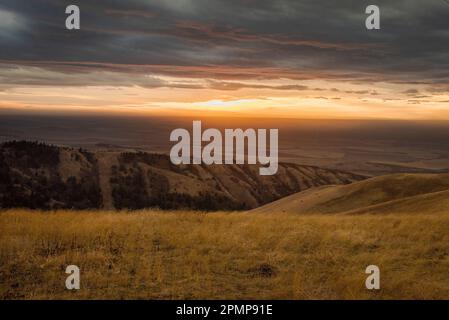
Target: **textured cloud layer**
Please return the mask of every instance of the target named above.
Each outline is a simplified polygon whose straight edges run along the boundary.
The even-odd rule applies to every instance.
[[[250,90],[304,91],[326,89],[332,93],[368,95],[372,97],[378,94],[371,86],[376,83],[399,84],[398,94],[418,103],[433,95],[448,94],[449,79],[449,4],[443,0],[377,0],[376,4],[381,8],[381,31],[367,31],[365,27],[365,8],[373,1],[357,0],[325,1],[309,0],[278,0],[274,1],[254,0],[105,0],[98,2],[87,0],[75,1],[81,10],[81,31],[65,30],[65,6],[71,3],[54,0],[5,0],[0,3],[0,90],[29,86],[103,86],[155,88],[202,89],[225,91]],[[316,80],[365,85],[365,89],[311,88],[310,80]],[[414,86],[426,86],[423,90]],[[390,96],[382,99],[394,99]]]

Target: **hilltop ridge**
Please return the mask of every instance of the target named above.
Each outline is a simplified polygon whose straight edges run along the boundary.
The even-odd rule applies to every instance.
[[[426,213],[449,212],[449,174],[393,174],[371,178],[356,182],[350,185],[324,186],[309,189],[289,196],[253,210],[260,213],[278,212],[285,212],[303,214],[336,214],[340,213],[355,214],[370,213],[374,214],[387,213]]]

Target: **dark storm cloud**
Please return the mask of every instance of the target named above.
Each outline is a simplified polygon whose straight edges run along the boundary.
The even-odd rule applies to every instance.
[[[365,8],[374,1],[353,1],[279,0],[274,1],[248,0],[141,0],[123,1],[115,0],[93,1],[81,0],[73,2],[81,8],[81,31],[69,31],[65,29],[65,8],[72,1],[44,0],[4,0],[0,5],[0,60],[9,64],[38,67],[53,71],[66,73],[115,72],[134,74],[142,73],[221,80],[262,79],[338,79],[344,81],[389,81],[403,83],[422,83],[449,84],[449,4],[442,0],[378,0],[374,2],[381,8],[381,31],[369,31],[365,29]],[[212,86],[223,90],[238,89],[239,85],[213,82]],[[67,79],[68,84],[83,83],[72,78]],[[18,79],[9,82],[26,83],[26,79]],[[61,77],[56,84],[66,81]],[[104,80],[109,83],[109,74]]]

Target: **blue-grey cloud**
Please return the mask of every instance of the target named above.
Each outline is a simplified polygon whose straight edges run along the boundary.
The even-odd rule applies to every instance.
[[[381,31],[369,31],[365,30],[365,8],[371,1],[344,0],[340,1],[294,0],[133,0],[129,1],[109,0],[98,2],[83,0],[75,1],[81,10],[81,31],[65,30],[65,7],[72,2],[52,0],[4,0],[0,5],[0,61],[7,64],[34,66],[54,71],[82,73],[98,71],[128,73],[148,73],[206,78],[218,80],[233,79],[289,78],[294,79],[323,78],[350,81],[380,81],[449,84],[449,5],[442,0],[378,0],[376,4],[381,8]]]

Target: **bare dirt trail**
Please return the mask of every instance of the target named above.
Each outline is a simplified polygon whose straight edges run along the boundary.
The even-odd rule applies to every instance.
[[[112,189],[110,181],[111,175],[111,169],[113,165],[118,165],[118,153],[112,152],[99,152],[97,153],[99,172],[99,182],[101,190],[103,201],[103,208],[107,210],[114,210],[115,208],[113,199],[112,194]]]

